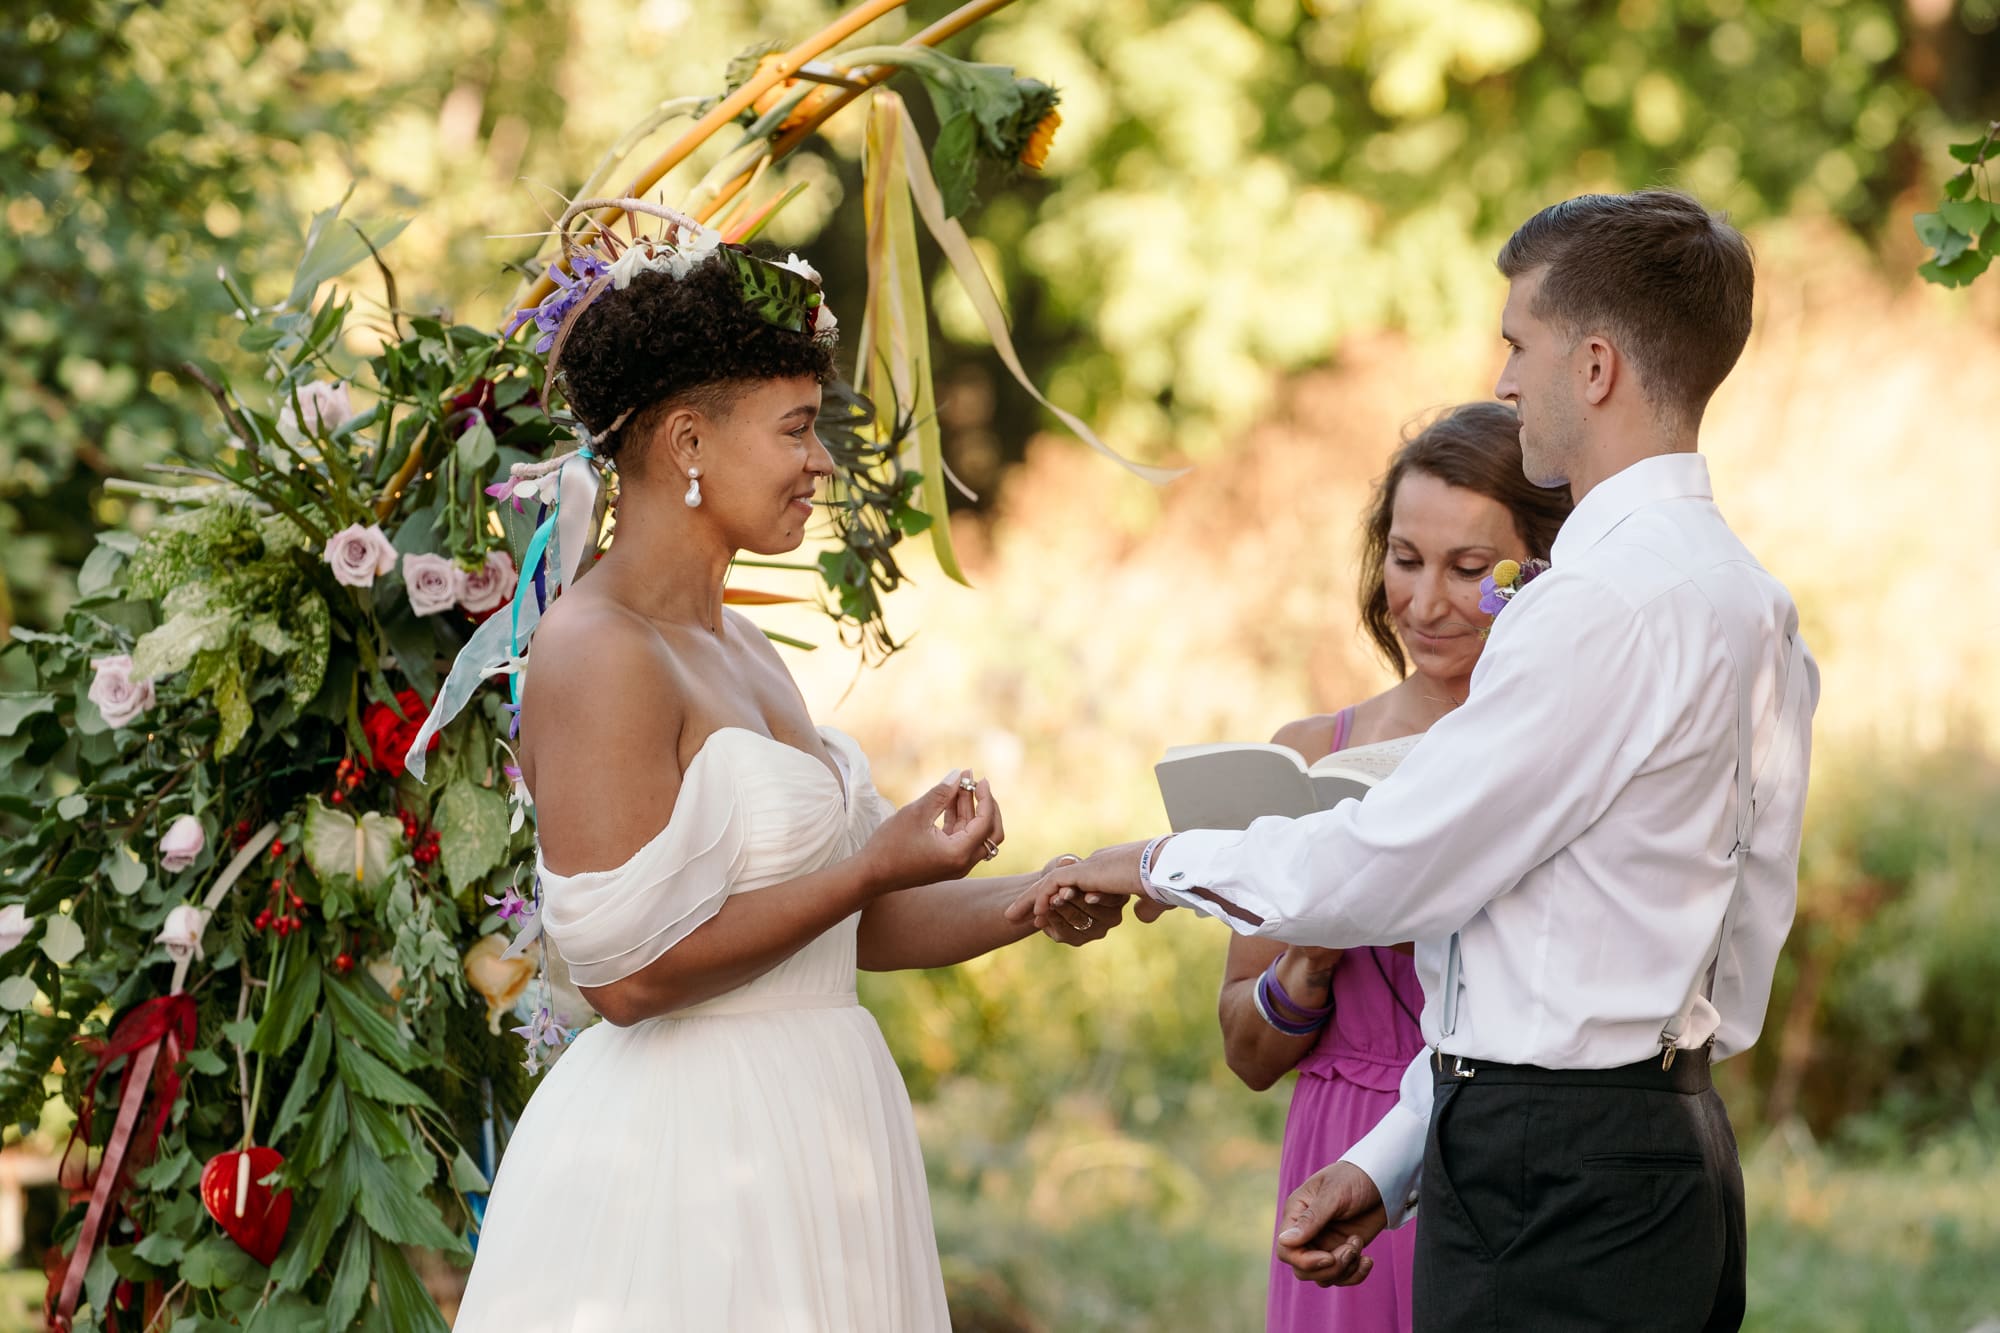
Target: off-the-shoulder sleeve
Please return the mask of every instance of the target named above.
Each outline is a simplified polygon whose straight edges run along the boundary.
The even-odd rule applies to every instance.
[[[614,983],[644,968],[717,914],[745,866],[746,840],[742,811],[732,782],[706,776],[701,754],[688,769],[668,825],[620,868],[565,877],[543,872],[543,926],[577,986],[596,987]]]

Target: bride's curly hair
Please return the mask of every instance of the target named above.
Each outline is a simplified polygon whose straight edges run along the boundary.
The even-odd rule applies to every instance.
[[[771,324],[746,302],[735,271],[718,255],[705,260],[679,280],[657,271],[640,271],[623,290],[607,287],[582,311],[559,350],[558,376],[572,411],[596,439],[595,453],[615,459],[630,440],[644,438],[657,411],[694,399],[713,411],[733,385],[772,379],[810,377],[824,384],[835,376],[831,347],[808,332],[794,332]]]

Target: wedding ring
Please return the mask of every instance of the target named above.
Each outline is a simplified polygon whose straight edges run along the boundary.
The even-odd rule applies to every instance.
[[[995,859],[999,854],[999,847],[989,839],[985,839],[983,842],[985,853],[984,859],[989,861]]]
[[[959,779],[958,785],[960,789],[969,792],[976,792],[978,787],[978,781],[968,773]]]

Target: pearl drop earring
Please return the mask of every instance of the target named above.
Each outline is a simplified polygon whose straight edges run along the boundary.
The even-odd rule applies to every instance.
[[[701,471],[697,468],[688,469],[689,485],[684,497],[684,504],[690,508],[698,508],[702,502],[699,479]]]

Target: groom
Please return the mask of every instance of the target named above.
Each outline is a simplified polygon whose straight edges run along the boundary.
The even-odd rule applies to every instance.
[[[1714,501],[1696,437],[1705,406],[1744,348],[1751,324],[1753,261],[1743,236],[1687,195],[1658,191],[1571,199],[1529,219],[1498,257],[1510,285],[1501,328],[1510,355],[1495,392],[1518,407],[1529,479],[1570,488],[1577,505],[1553,547],[1553,569],[1522,588],[1496,620],[1464,706],[1442,720],[1368,800],[1297,820],[1265,818],[1243,832],[1192,832],[1112,849],[1053,872],[1009,910],[1019,918],[1080,894],[1140,894],[1219,917],[1241,933],[1334,948],[1417,940],[1428,1049],[1404,1073],[1399,1104],[1341,1160],[1310,1179],[1289,1199],[1277,1251],[1305,1280],[1345,1285],[1367,1277],[1366,1242],[1422,1209],[1414,1282],[1418,1330],[1736,1329],[1745,1310],[1745,1203],[1735,1143],[1708,1066],[1754,1042],[1765,1016],[1775,959],[1792,921],[1817,672],[1800,641],[1793,600],[1737,540]]]

